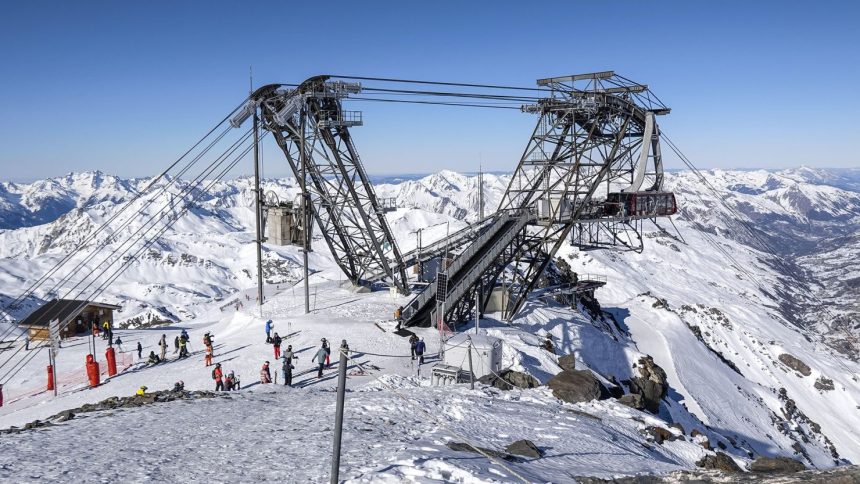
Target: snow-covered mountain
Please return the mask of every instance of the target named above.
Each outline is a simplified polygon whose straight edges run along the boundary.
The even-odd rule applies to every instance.
[[[505,366],[530,373],[544,383],[560,369],[538,346],[549,333],[562,352],[574,354],[580,364],[608,381],[629,382],[646,354],[665,371],[670,389],[659,409],[658,418],[706,433],[710,442],[740,459],[758,455],[790,455],[818,468],[860,460],[860,389],[858,357],[860,274],[860,172],[801,169],[779,171],[703,171],[707,184],[690,172],[667,174],[666,186],[677,194],[680,212],[673,220],[645,225],[644,252],[586,251],[566,246],[558,256],[579,273],[605,275],[608,284],[595,294],[600,306],[579,307],[579,312],[532,301],[512,325],[488,324],[487,333],[506,340]],[[119,318],[133,327],[160,321],[191,321],[242,300],[254,283],[253,213],[249,206],[251,179],[220,182],[100,296],[125,306]],[[124,180],[98,173],[85,173],[29,184],[0,184],[0,296],[3,302],[15,297],[143,188],[150,180]],[[378,197],[395,197],[399,208],[388,216],[403,251],[416,246],[414,230],[425,227],[424,244],[475,220],[478,210],[477,178],[445,171],[419,179],[375,186]],[[265,245],[265,279],[276,286],[298,280],[300,255],[296,248]],[[367,318],[384,303],[341,297],[326,317]],[[161,180],[165,193],[134,200],[135,208],[152,214],[184,188],[185,181]],[[487,214],[498,205],[510,177],[484,174],[484,197]],[[146,223],[140,216],[121,229],[90,241],[89,247],[117,248],[120,240]],[[322,243],[310,259],[320,281],[339,277]],[[266,180],[265,186],[284,200],[292,200],[298,192],[294,179]],[[285,296],[269,314],[286,314],[293,303]],[[691,461],[675,454],[653,458],[675,460],[683,467]],[[81,273],[98,271],[95,261],[82,264]],[[609,423],[613,409],[600,406],[599,414]],[[54,294],[66,295],[70,285],[55,288]],[[31,301],[17,310],[25,314],[37,301]],[[65,274],[49,277],[49,289]],[[626,444],[623,453],[635,452]]]

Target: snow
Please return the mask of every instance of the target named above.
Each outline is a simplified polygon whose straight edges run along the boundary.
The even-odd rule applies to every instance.
[[[602,381],[623,383],[636,375],[634,365],[647,353],[665,370],[671,388],[657,415],[639,412],[609,400],[573,405],[561,403],[544,388],[503,393],[483,386],[431,387],[428,379],[440,338],[433,330],[418,329],[431,355],[420,371],[409,355],[408,339],[393,334],[392,311],[408,299],[382,291],[360,294],[342,285],[343,277],[318,239],[310,256],[311,315],[304,315],[299,249],[265,245],[266,304],[255,305],[252,213],[245,202],[250,179],[218,183],[214,194],[181,220],[104,294],[104,300],[125,306],[118,319],[136,323],[118,332],[127,351],[141,341],[145,358],[163,332],[171,342],[183,327],[191,334],[192,357],[159,365],[152,367],[138,362],[97,388],[87,389],[81,376],[88,343],[82,337],[66,343],[58,358],[60,396],[44,393],[46,355],[40,355],[4,388],[5,404],[0,410],[0,428],[16,426],[113,395],[132,395],[140,385],[165,390],[181,379],[189,389],[214,389],[209,370],[202,365],[202,335],[209,330],[215,337],[215,360],[239,374],[247,389],[227,397],[88,414],[47,429],[3,436],[0,442],[0,478],[53,479],[163,480],[182,474],[219,481],[324,480],[328,474],[334,406],[335,367],[317,381],[310,359],[324,336],[336,347],[345,338],[369,375],[350,365],[342,478],[357,482],[424,481],[509,482],[515,479],[508,470],[480,456],[449,450],[444,443],[467,440],[495,450],[524,437],[548,451],[545,458],[506,465],[534,481],[569,481],[582,474],[609,477],[690,469],[706,451],[688,436],[693,428],[744,465],[752,455],[786,455],[820,468],[860,460],[860,364],[833,350],[827,323],[792,319],[781,305],[795,295],[770,255],[731,222],[734,217],[690,173],[667,175],[667,185],[676,192],[682,212],[674,219],[681,237],[646,224],[644,252],[584,251],[565,246],[559,255],[578,273],[604,275],[608,283],[595,294],[608,317],[594,317],[585,310],[530,301],[516,320],[503,324],[498,314],[485,315],[479,334],[504,341],[502,368],[528,372],[543,383],[560,371],[556,358],[541,346],[550,335],[559,354],[574,354],[577,368],[590,368]],[[0,221],[19,220],[0,233],[0,300],[8,301],[108,217],[147,180],[122,180],[102,174],[78,174],[30,185],[0,184]],[[823,227],[849,238],[860,226],[860,199],[855,192],[820,183],[833,179],[817,171],[735,172],[717,170],[705,173],[712,185],[745,217],[758,217],[795,232],[804,226]],[[378,197],[397,196],[399,209],[387,215],[402,253],[416,248],[419,228],[424,245],[473,223],[477,210],[477,178],[443,171],[421,179],[377,186]],[[293,387],[254,384],[264,360],[279,370],[262,330],[268,318],[299,354]],[[814,241],[823,251],[797,258],[814,273],[838,280],[856,265],[856,247]],[[655,444],[643,431],[649,425],[666,427],[674,421],[686,428],[687,439]],[[856,293],[848,285],[832,292],[834,313],[856,318]],[[497,205],[510,177],[484,175],[487,212]],[[802,376],[778,361],[783,352],[795,356],[811,367],[811,376]],[[293,179],[265,182],[284,201],[296,196]],[[77,208],[60,208],[61,202],[33,198],[46,189]],[[44,466],[44,449],[65,457],[56,466]],[[833,380],[834,390],[821,390],[814,385],[821,378]],[[172,321],[166,326],[143,328],[152,319]],[[104,368],[104,341],[97,340],[97,356]],[[82,450],[74,455],[64,452],[71,440]],[[117,442],[115,454],[104,454],[105,442]],[[472,321],[457,330],[475,332]]]

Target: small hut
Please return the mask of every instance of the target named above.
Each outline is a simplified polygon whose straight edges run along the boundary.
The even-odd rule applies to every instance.
[[[92,301],[61,299],[55,299],[41,306],[18,324],[19,326],[27,329],[29,341],[44,341],[50,339],[49,326],[52,321],[58,320],[60,329],[59,333],[60,339],[66,339],[80,334],[89,333],[95,324],[100,327],[106,320],[113,328],[113,314],[115,310],[120,310],[121,306]]]

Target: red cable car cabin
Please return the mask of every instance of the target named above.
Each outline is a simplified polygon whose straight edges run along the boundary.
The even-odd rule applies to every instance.
[[[677,213],[677,207],[675,198],[673,192],[615,192],[607,195],[605,206],[606,215],[620,217],[646,217],[669,216]]]

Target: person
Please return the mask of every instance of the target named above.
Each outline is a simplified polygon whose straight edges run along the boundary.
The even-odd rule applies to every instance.
[[[416,354],[416,347],[418,342],[418,338],[414,333],[410,336],[409,341],[411,348],[411,352],[412,360],[415,360],[417,355]]]
[[[204,361],[206,367],[211,366],[212,364],[212,347],[210,346],[206,346]]]
[[[160,339],[158,344],[160,348],[160,356],[161,360],[164,360],[166,356],[167,343],[166,342],[166,334],[162,334],[161,339]]]
[[[154,351],[151,351],[148,358],[147,364],[157,364],[161,361]]]
[[[265,324],[266,339],[266,343],[271,343],[271,338],[270,334],[273,328],[273,324],[272,320],[267,320]]]
[[[314,360],[318,365],[318,373],[317,378],[321,378],[323,373],[323,369],[325,365],[326,360],[328,356],[328,352],[325,347],[321,347],[315,355]]]
[[[137,391],[136,394],[136,395],[141,396],[145,395],[147,388],[146,386],[140,386]]]
[[[223,378],[223,374],[220,363],[217,363],[214,368],[212,372],[212,379],[216,381],[215,391],[223,391],[224,389]]]
[[[139,360],[142,359],[142,349],[143,349],[142,345],[138,340],[137,346],[138,358]]]
[[[212,346],[213,342],[213,338],[210,333],[211,332],[206,332],[203,338],[203,342],[204,346]]]
[[[110,329],[110,324],[108,320],[105,320],[102,325],[103,333],[102,338],[106,340],[108,339],[108,337]]]
[[[260,373],[261,383],[266,384],[271,383],[271,374],[269,368],[269,361],[265,361],[261,369]]]
[[[276,331],[272,338],[272,342],[274,350],[275,359],[279,359],[281,355],[281,349],[282,339]]]
[[[180,348],[179,353],[179,358],[184,358],[188,356],[187,344],[187,340],[184,336],[180,336],[179,339],[179,344]]]
[[[326,354],[325,359],[325,363],[326,367],[330,366],[330,347],[329,342],[325,339],[327,338],[322,338],[321,343],[322,341],[322,348],[325,350]]]
[[[114,343],[118,348],[121,353],[123,351],[122,346],[122,342],[120,337],[118,335],[117,337],[114,342]]]
[[[295,368],[292,364],[292,360],[298,358],[294,354],[292,350],[292,346],[288,344],[287,350],[283,353],[282,360],[282,371],[284,378],[284,385],[291,386],[292,382],[292,370]]]
[[[180,337],[184,337],[186,341],[190,341],[190,338],[186,330],[184,328],[181,332]]]
[[[228,391],[233,391],[234,389],[234,379],[235,379],[233,371],[231,371],[227,376],[225,379],[225,390]]]
[[[179,352],[180,344],[180,337],[178,336],[176,336],[174,342],[174,348],[175,346],[174,354],[178,353]]]
[[[180,392],[184,390],[184,383],[183,381],[180,381],[176,382],[172,391],[175,392]]]
[[[398,323],[398,327],[402,319],[402,314],[403,308],[404,307],[400,306],[394,311],[394,317],[395,321]]]
[[[234,387],[235,390],[239,390],[241,389],[241,385],[240,380],[238,375],[234,375],[233,371],[231,371],[230,374],[233,379],[233,383]]]
[[[422,337],[416,344],[415,351],[418,357],[419,361],[419,365],[424,365],[424,355],[426,347]]]
[[[92,333],[93,337],[95,337],[99,336],[100,331],[99,328],[97,321],[92,321]]]

